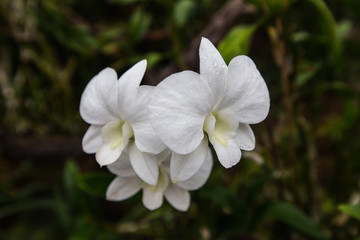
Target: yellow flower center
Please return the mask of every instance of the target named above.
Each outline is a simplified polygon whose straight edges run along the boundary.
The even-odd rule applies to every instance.
[[[134,136],[134,133],[132,128],[131,125],[124,121],[116,120],[118,121],[113,121],[109,123],[103,128],[102,133],[102,138],[104,142],[110,142],[110,149],[113,150],[120,147],[124,148],[128,143],[130,139]]]
[[[229,121],[223,117],[221,117],[218,113],[214,112],[212,112],[206,116],[204,124],[203,129],[208,135],[210,142],[214,142],[215,141],[219,143],[225,147],[227,144],[227,139],[229,135],[233,134],[233,130]]]

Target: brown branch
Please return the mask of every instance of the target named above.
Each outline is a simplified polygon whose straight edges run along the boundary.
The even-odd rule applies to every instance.
[[[36,137],[12,136],[1,139],[1,143],[3,147],[5,157],[9,159],[15,160],[19,160],[30,159],[44,161],[59,161],[64,160],[68,158],[83,158],[87,155],[82,151],[81,142],[81,137],[69,136]]]

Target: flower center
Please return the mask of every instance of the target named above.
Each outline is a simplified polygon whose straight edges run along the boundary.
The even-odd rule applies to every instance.
[[[158,181],[156,185],[150,185],[146,183],[145,183],[150,190],[154,193],[158,191],[165,192],[168,187],[168,186],[170,183],[170,177],[162,165],[160,165],[159,168],[159,174]]]
[[[131,125],[126,122],[126,121],[117,120],[109,123],[104,126],[102,130],[102,138],[103,142],[109,142],[110,144],[110,149],[113,150],[120,147],[120,148],[124,148],[128,144],[130,139],[134,136],[134,133],[132,128]]]
[[[233,132],[233,128],[231,122],[225,117],[216,112],[212,112],[206,116],[203,127],[203,129],[208,135],[210,142],[215,142],[215,141],[219,143],[225,147],[227,144],[228,140],[227,140],[229,136],[234,134]]]

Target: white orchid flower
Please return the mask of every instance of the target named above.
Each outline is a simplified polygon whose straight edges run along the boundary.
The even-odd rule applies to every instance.
[[[96,160],[101,166],[110,164],[114,162],[119,158],[125,147],[129,146],[130,161],[136,173],[146,182],[151,185],[155,185],[158,181],[159,170],[157,161],[152,154],[157,154],[164,150],[165,146],[158,137],[149,123],[149,114],[147,106],[149,95],[154,87],[146,86],[139,86],[146,68],[146,60],[142,60],[136,64],[121,76],[118,81],[116,72],[110,68],[103,69],[100,73],[93,77],[86,87],[82,95],[80,105],[80,113],[82,118],[91,125],[85,134],[82,142],[83,150],[88,153],[96,153]]]
[[[207,147],[207,137],[214,148],[220,162],[225,168],[229,168],[238,163],[241,157],[241,150],[253,150],[255,146],[255,136],[249,124],[255,124],[264,120],[268,114],[270,104],[269,93],[265,82],[252,60],[246,56],[238,56],[232,59],[228,67],[214,45],[204,37],[201,42],[199,51],[200,59],[200,74],[190,71],[185,71],[171,75],[158,84],[153,92],[149,106],[152,114],[151,121],[153,127],[163,142],[174,152],[187,156],[204,152]],[[204,161],[204,157],[190,158],[180,154],[176,161],[171,160],[171,175],[179,181],[185,180],[197,171]]]
[[[184,182],[171,183],[169,173],[170,158],[172,154],[170,150],[166,149],[161,153],[156,156],[159,166],[159,177],[156,185],[154,186],[148,184],[138,177],[130,162],[129,155],[125,151],[117,161],[107,166],[110,171],[117,176],[111,183],[108,188],[106,194],[107,200],[118,201],[128,199],[142,189],[143,194],[142,199],[144,206],[150,210],[158,209],[163,204],[163,196],[175,208],[180,211],[187,211],[190,204],[190,197],[189,190],[196,190],[205,184],[211,172],[213,162],[210,150],[207,153],[204,162],[198,171],[190,178]]]

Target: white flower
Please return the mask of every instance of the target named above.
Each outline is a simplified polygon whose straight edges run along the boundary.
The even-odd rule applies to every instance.
[[[199,51],[200,59],[200,74],[190,71],[185,71],[171,75],[162,81],[153,91],[149,107],[152,113],[151,122],[155,130],[163,142],[172,150],[177,153],[191,155],[207,147],[207,137],[215,149],[218,159],[224,167],[228,168],[238,163],[241,157],[241,150],[253,150],[255,146],[255,138],[249,124],[255,124],[264,120],[268,113],[270,104],[269,93],[265,82],[251,59],[246,56],[238,56],[231,60],[228,67],[218,51],[208,39],[202,38]],[[203,158],[182,158],[182,164],[171,161],[171,165],[176,164],[177,166],[172,168],[171,175],[176,176],[176,180],[180,181],[185,180],[198,170]]]
[[[129,146],[130,161],[135,171],[143,180],[149,184],[154,185],[158,182],[158,177],[159,173],[157,160],[150,153],[157,154],[164,150],[165,146],[157,136],[149,122],[149,115],[147,107],[148,97],[153,88],[149,86],[139,86],[146,68],[146,60],[142,60],[127,71],[118,80],[116,72],[110,68],[104,69],[89,82],[82,95],[80,105],[80,113],[82,118],[91,125],[85,134],[82,142],[84,151],[88,153],[96,153],[96,160],[101,165],[107,165],[116,161],[120,156],[125,147]]]
[[[124,200],[132,196],[142,189],[143,193],[142,200],[145,207],[151,210],[157,209],[163,204],[163,195],[169,203],[175,208],[181,211],[187,211],[190,204],[190,195],[188,190],[196,190],[206,183],[211,171],[213,162],[210,150],[208,150],[205,160],[199,170],[192,177],[185,181],[176,183],[175,184],[170,182],[169,169],[171,152],[168,148],[156,156],[159,166],[159,177],[156,185],[154,186],[148,184],[142,181],[137,175],[131,166],[129,157],[126,150],[117,161],[112,164],[107,166],[110,171],[117,176],[111,183],[108,188],[106,194],[107,200],[118,201]]]

